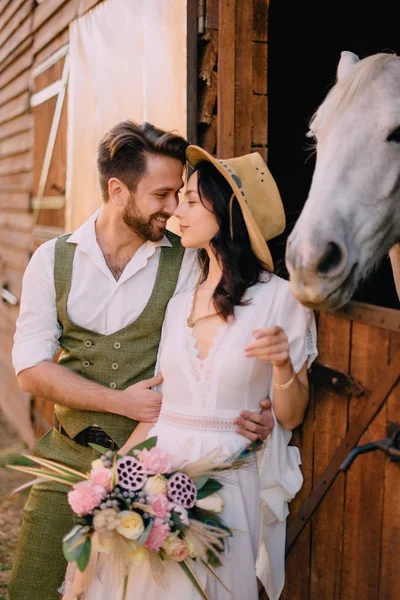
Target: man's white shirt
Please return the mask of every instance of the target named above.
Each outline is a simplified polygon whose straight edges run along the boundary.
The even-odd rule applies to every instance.
[[[125,327],[136,320],[143,311],[152,293],[157,275],[162,247],[172,246],[166,236],[159,242],[147,241],[136,251],[117,282],[109,269],[96,239],[95,225],[101,208],[73,233],[67,242],[76,244],[73,266],[71,287],[68,299],[67,310],[70,319],[79,326],[105,335],[109,335]],[[52,360],[59,348],[59,339],[61,331],[57,316],[54,280],[54,257],[56,238],[41,245],[32,257],[24,275],[20,310],[12,353],[13,364],[16,373],[47,360]],[[175,293],[192,290],[199,276],[199,269],[196,249],[187,249],[184,255]]]

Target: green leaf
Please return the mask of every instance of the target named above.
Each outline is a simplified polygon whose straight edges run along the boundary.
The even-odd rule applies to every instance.
[[[222,488],[224,486],[220,482],[214,479],[210,478],[209,478],[207,482],[202,486],[197,495],[197,499],[200,500],[216,492]]]
[[[89,562],[91,553],[91,545],[92,545],[90,537],[87,537],[84,543],[82,551],[77,560],[76,560],[78,568],[82,573],[86,568]]]
[[[184,531],[187,527],[181,520],[180,516],[176,513],[173,510],[171,513],[171,517],[170,517],[174,524],[174,527],[180,531]]]
[[[133,456],[134,451],[139,450],[139,451],[145,449],[149,450],[157,445],[157,436],[153,437],[149,438],[143,442],[137,445],[130,449],[127,455]]]
[[[202,560],[207,567],[207,564],[211,565],[211,567],[215,568],[223,566],[223,565],[219,558],[215,553],[208,549],[207,554],[207,562],[203,561]]]
[[[110,449],[94,443],[89,443],[88,445],[98,452],[103,455],[107,453]]]
[[[182,561],[177,563],[182,569],[185,573],[197,591],[203,600],[209,600],[208,596],[193,572],[190,568],[186,561]]]
[[[209,478],[208,476],[203,476],[199,478],[194,482],[197,489],[198,490],[199,490],[205,485]]]
[[[124,578],[123,590],[122,599],[120,600],[126,600],[128,588],[128,576],[127,574]]]
[[[68,562],[72,562],[77,561],[83,550],[84,545],[88,535],[89,528],[86,526],[77,525],[63,538],[63,552],[65,557]]]

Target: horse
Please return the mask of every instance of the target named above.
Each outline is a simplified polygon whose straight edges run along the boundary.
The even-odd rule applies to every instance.
[[[400,242],[400,57],[393,54],[380,53],[361,59],[351,52],[343,51],[338,65],[336,82],[310,121],[308,135],[316,141],[316,162],[309,194],[303,209],[287,242],[285,258],[293,294],[306,306],[320,310],[326,308],[339,308],[350,300],[359,282],[386,256],[392,247]]]

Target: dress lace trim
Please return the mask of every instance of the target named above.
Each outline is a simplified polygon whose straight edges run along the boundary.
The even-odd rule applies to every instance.
[[[158,421],[163,423],[181,428],[218,432],[235,432],[237,427],[233,422],[232,419],[227,418],[185,415],[180,413],[176,413],[168,411],[161,411]]]

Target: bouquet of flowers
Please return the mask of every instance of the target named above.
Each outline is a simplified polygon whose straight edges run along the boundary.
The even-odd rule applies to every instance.
[[[217,477],[225,472],[245,465],[252,450],[250,446],[226,460],[218,459],[219,448],[194,462],[184,462],[174,467],[170,456],[157,447],[157,438],[153,437],[134,447],[124,456],[91,443],[102,456],[92,462],[90,473],[82,473],[57,462],[29,456],[30,466],[8,465],[12,468],[34,475],[38,478],[22,487],[46,480],[50,480],[69,485],[68,500],[74,514],[75,525],[63,540],[63,551],[68,562],[76,564],[79,571],[94,576],[94,568],[87,568],[96,561],[97,552],[106,552],[109,556],[115,572],[124,578],[123,600],[126,594],[130,566],[149,560],[153,576],[161,587],[165,582],[165,570],[170,560],[178,563],[204,600],[208,600],[206,593],[195,575],[190,561],[201,562],[225,588],[215,569],[222,565],[222,556],[227,538],[234,534],[218,515],[223,509],[223,501],[217,492],[224,486]],[[89,586],[86,575],[85,589]]]

